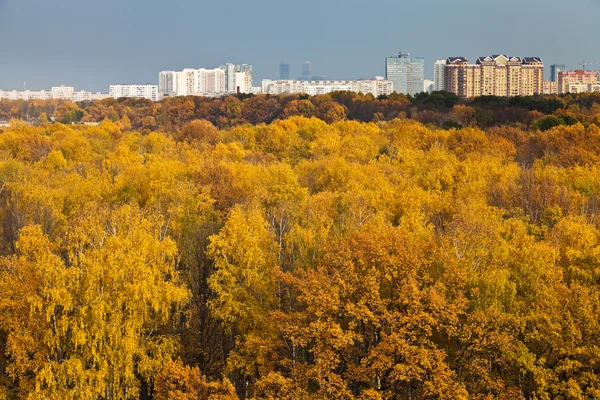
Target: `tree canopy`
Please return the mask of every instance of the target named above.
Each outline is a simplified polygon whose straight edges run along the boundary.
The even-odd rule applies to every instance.
[[[594,96],[508,100],[491,97],[465,102],[442,93],[411,99],[396,95],[380,99],[340,92],[313,98],[295,96],[216,99],[176,98],[157,103],[124,100],[73,105],[84,111],[81,119],[99,121],[97,125],[51,123],[49,119],[32,126],[14,119],[0,134],[0,398],[131,399],[579,399],[600,397],[600,206],[600,112]],[[50,115],[64,111],[64,122],[78,113],[74,106],[49,103],[28,104]]]

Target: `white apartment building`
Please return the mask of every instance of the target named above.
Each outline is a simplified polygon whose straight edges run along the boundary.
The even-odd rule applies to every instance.
[[[110,85],[109,90],[109,96],[115,99],[122,98],[142,98],[147,99],[153,101],[158,101],[159,99],[158,86],[149,84],[144,85],[130,84],[126,85],[119,84],[115,85]]]
[[[252,66],[247,64],[237,65],[231,63],[227,63],[217,68],[211,69],[201,68],[197,69],[187,68],[181,71],[163,71],[159,73],[159,93],[163,96],[202,96],[215,97],[222,96],[226,94],[243,93],[252,93],[252,79],[253,77]]]
[[[434,66],[434,88],[433,86],[434,91],[441,91],[445,90],[445,72],[446,60],[436,60]]]
[[[380,77],[373,79],[351,80],[335,80],[315,81],[293,80],[274,80],[266,79],[262,81],[262,92],[265,94],[273,94],[271,95],[302,93],[310,95],[320,95],[336,91],[349,91],[366,94],[370,93],[376,97],[383,95],[390,95],[393,91],[393,83]]]
[[[226,75],[223,69],[218,68],[210,70],[203,69],[197,70],[196,80],[197,86],[195,94],[219,95],[220,94],[225,93],[226,87]]]
[[[100,100],[109,97],[109,94],[93,93],[89,91],[75,91],[74,87],[64,86],[52,87],[50,91],[40,90],[42,91],[32,91],[28,90],[22,91],[0,91],[0,99],[13,100],[22,100],[26,101],[33,100],[49,100],[53,99],[62,100],[66,100],[75,102],[84,101],[91,101]]]
[[[211,96],[225,93],[225,71],[222,69],[203,69],[186,69],[175,73],[174,88],[174,95],[179,96]]]

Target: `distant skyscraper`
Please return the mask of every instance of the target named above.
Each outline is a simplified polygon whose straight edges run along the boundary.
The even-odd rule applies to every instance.
[[[302,79],[305,80],[311,80],[312,76],[312,63],[309,61],[307,61],[303,63],[302,70]]]
[[[445,70],[446,60],[436,60],[434,67],[434,84],[433,91],[443,91],[445,88],[445,73],[444,75]]]
[[[564,72],[567,70],[565,65],[557,64],[552,64],[550,67],[550,81],[553,82],[557,82],[558,80],[559,74],[560,72]]]
[[[281,63],[279,69],[279,74],[280,80],[289,80],[290,78],[290,65],[286,63]]]
[[[400,52],[398,56],[394,56],[386,58],[386,79],[392,81],[394,90],[399,93],[414,95],[423,91],[424,85],[424,57],[415,57],[411,58],[408,53]]]

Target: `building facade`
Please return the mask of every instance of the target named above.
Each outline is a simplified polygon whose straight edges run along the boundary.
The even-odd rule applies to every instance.
[[[576,83],[572,83],[568,84],[567,89],[567,93],[579,94],[580,93],[596,93],[600,92],[600,84],[596,83],[597,84],[589,84],[578,82]]]
[[[266,79],[262,81],[262,93],[274,95],[301,93],[312,95],[320,95],[336,91],[349,91],[366,94],[371,94],[376,97],[383,95],[389,95],[393,93],[393,83],[380,77],[373,79],[351,80],[331,80],[315,81],[293,80],[274,80]]]
[[[554,95],[558,94],[558,83],[556,82],[548,81],[544,81],[543,86],[543,94],[550,95]]]
[[[302,80],[308,81],[312,80],[312,63],[309,61],[305,61],[302,66]]]
[[[289,80],[290,78],[290,65],[286,63],[281,63],[279,67],[279,79],[282,80]]]
[[[165,97],[174,96],[177,92],[177,71],[161,71],[159,74],[159,92],[161,96]]]
[[[434,65],[434,91],[441,91],[445,90],[445,70],[446,60],[437,60]]]
[[[227,63],[219,67],[211,69],[201,68],[197,69],[187,68],[181,71],[163,71],[159,73],[159,89],[161,96],[196,96],[219,97],[227,94],[242,93],[252,93],[253,72],[252,66],[247,64],[238,65],[230,63]]]
[[[160,99],[158,91],[158,86],[149,84],[144,85],[130,84],[125,85],[121,84],[114,85],[110,85],[109,90],[109,96],[115,99],[122,98],[138,98],[147,99],[153,101],[157,101]]]
[[[542,59],[538,57],[510,57],[503,55],[495,55],[486,57],[478,57],[476,64],[470,64],[465,57],[451,57],[446,60],[444,71],[444,89],[464,98],[482,96],[499,96],[503,97],[520,96],[529,96],[543,93],[543,78],[544,68]]]
[[[581,93],[581,88],[590,85],[597,85],[599,81],[599,72],[594,71],[575,70],[577,71],[563,71],[558,73],[558,94],[575,93]]]
[[[399,93],[414,95],[423,91],[424,77],[424,58],[420,57],[410,57],[408,53],[400,52],[398,56],[394,56],[386,58],[386,79],[393,82],[394,90]]]
[[[557,64],[552,64],[550,67],[550,82],[557,82],[559,73],[567,71],[567,69],[565,65]]]
[[[0,99],[11,100],[22,100],[26,101],[33,100],[50,100],[54,99],[59,100],[66,100],[76,102],[101,100],[110,96],[107,94],[97,93],[93,93],[89,91],[75,91],[74,87],[66,86],[60,86],[56,87],[52,87],[50,91],[40,90],[42,91],[32,91],[28,90],[22,91],[0,91]]]
[[[226,93],[232,94],[237,93],[250,93],[252,88],[253,70],[252,66],[248,64],[244,64],[238,65],[230,63],[227,63],[220,67],[220,68],[225,70]]]

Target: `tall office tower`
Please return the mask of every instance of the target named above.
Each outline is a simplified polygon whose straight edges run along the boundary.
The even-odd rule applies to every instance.
[[[290,78],[290,65],[286,63],[281,63],[279,67],[279,76],[280,80],[289,80]]]
[[[393,56],[386,58],[386,79],[393,82],[394,92],[414,95],[423,91],[424,83],[424,57],[415,57],[411,58],[407,52],[400,52],[397,57]]]
[[[550,67],[550,82],[558,82],[559,73],[567,71],[566,67],[565,65],[557,64],[552,64]]]
[[[312,63],[309,61],[307,61],[303,63],[302,70],[302,80],[304,80],[308,81],[312,79]]]
[[[495,55],[487,57],[478,57],[476,64],[471,64],[463,57],[451,57],[446,60],[445,73],[445,90],[455,93],[460,97],[493,96],[529,96],[543,93],[543,74],[544,68],[542,59],[538,57],[510,57],[503,55]]]
[[[177,79],[177,73],[174,71],[161,71],[159,74],[159,93],[163,96],[171,96],[175,94],[177,90],[176,91]]]
[[[445,90],[444,84],[445,80],[445,76],[444,74],[445,70],[446,60],[436,60],[434,67],[434,86],[433,91],[441,91]]]

